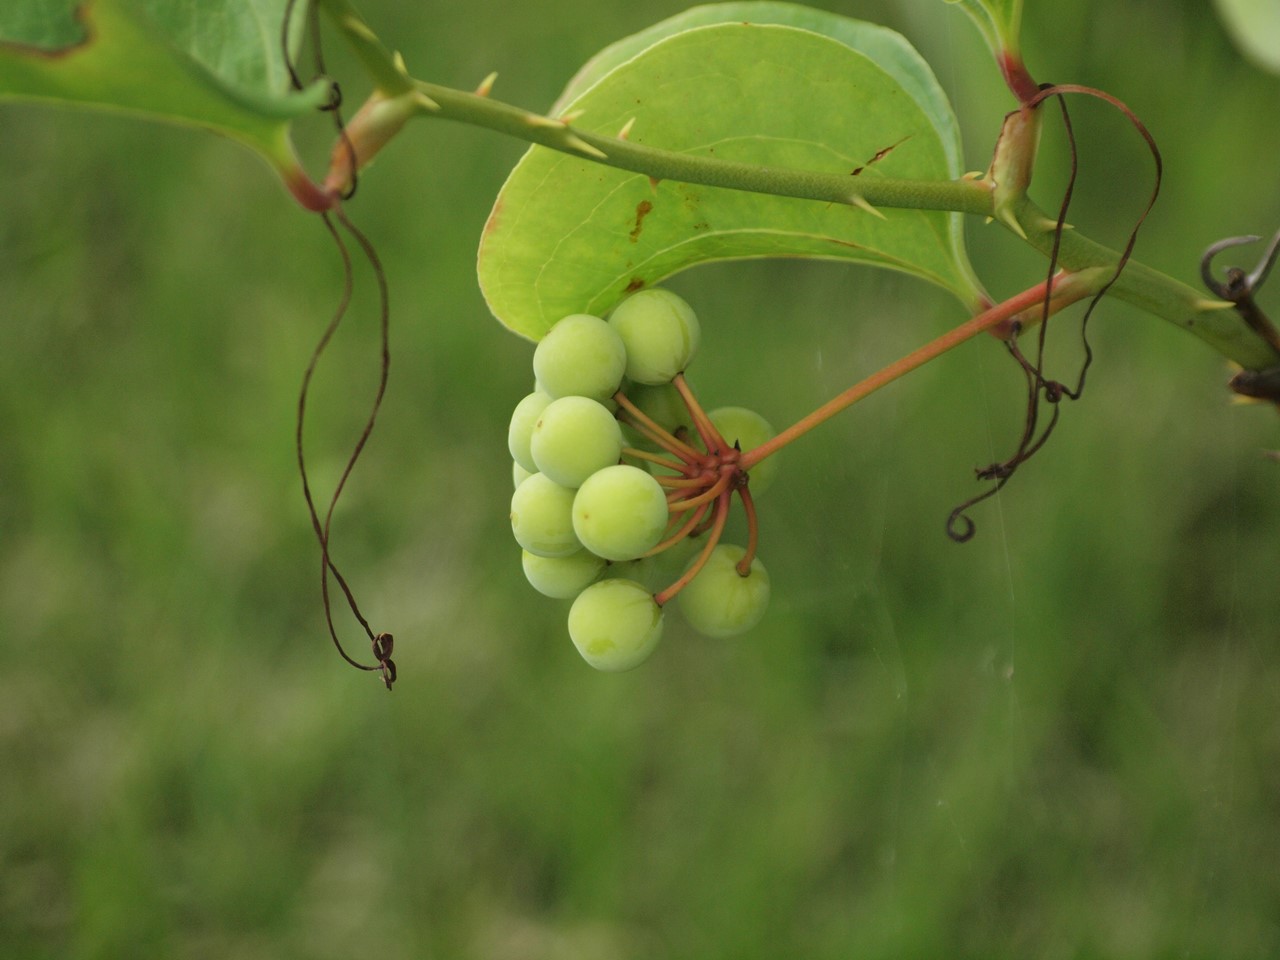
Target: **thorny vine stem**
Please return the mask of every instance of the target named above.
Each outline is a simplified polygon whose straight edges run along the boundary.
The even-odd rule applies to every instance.
[[[345,0],[319,0],[320,6],[347,41],[383,95],[412,97],[417,104],[417,116],[455,121],[495,131],[595,162],[645,175],[656,181],[672,180],[765,194],[868,207],[929,209],[992,217],[995,211],[991,181],[969,177],[947,181],[923,181],[886,178],[860,179],[854,191],[847,175],[757,166],[674,152],[636,143],[619,136],[606,136],[493,99],[486,88],[474,93],[415,80],[406,73],[403,63],[386,49]],[[1280,364],[1280,353],[1236,318],[1229,302],[1204,297],[1199,291],[1131,259],[1107,293],[1194,333],[1220,353],[1248,370],[1263,370]],[[999,221],[1045,255],[1058,243],[1058,262],[1064,269],[1078,273],[1093,267],[1115,267],[1123,258],[1121,253],[1088,239],[1075,230],[1057,231],[1057,222],[1025,195],[1011,202]],[[1056,91],[1067,92],[1075,88],[1059,85]]]

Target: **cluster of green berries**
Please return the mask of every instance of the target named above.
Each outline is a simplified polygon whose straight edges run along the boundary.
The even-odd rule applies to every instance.
[[[774,437],[773,429],[757,414],[736,406],[704,413],[683,376],[698,347],[701,331],[696,315],[685,301],[668,290],[650,287],[627,298],[606,319],[582,313],[563,317],[538,344],[533,357],[536,388],[516,405],[507,434],[515,485],[510,512],[513,534],[522,551],[524,573],[532,586],[547,597],[574,600],[567,619],[571,639],[588,664],[605,671],[627,670],[647,660],[662,636],[666,603],[677,597],[685,619],[697,630],[710,636],[731,636],[749,629],[761,620],[769,599],[769,577],[755,555],[756,521],[753,497],[770,477],[775,461],[744,462],[744,455]],[[645,582],[658,572],[654,558],[687,552],[690,545],[698,545],[673,582],[654,592]],[[749,531],[747,547],[719,543],[733,498],[743,503]]]

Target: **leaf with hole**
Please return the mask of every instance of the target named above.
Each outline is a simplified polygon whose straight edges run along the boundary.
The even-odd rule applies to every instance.
[[[575,128],[614,136],[631,120],[630,140],[662,149],[762,166],[848,175],[852,195],[860,177],[951,180],[961,176],[960,142],[950,107],[925,62],[901,37],[885,29],[809,8],[779,3],[735,3],[695,9],[603,51],[572,82],[554,111],[583,111]],[[753,257],[809,257],[856,261],[916,274],[951,291],[970,307],[981,297],[964,251],[959,215],[939,211],[887,209],[881,215],[847,206],[665,181],[654,185],[649,178],[534,146],[518,163],[498,196],[481,241],[478,269],[481,288],[494,315],[515,332],[537,340],[561,317],[576,312],[603,314],[625,295],[699,263]]]

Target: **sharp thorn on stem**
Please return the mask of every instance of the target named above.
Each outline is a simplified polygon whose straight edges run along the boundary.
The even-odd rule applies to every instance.
[[[997,210],[997,218],[1011,230],[1021,239],[1025,241],[1029,239],[1028,238],[1023,227],[1018,221],[1012,210],[1007,207],[1002,207]]]
[[[571,148],[581,153],[594,158],[602,160],[607,159],[605,152],[584,140],[576,134],[571,133],[567,133],[565,137],[565,143]]]
[[[538,128],[563,129],[566,124],[556,119],[536,114],[529,113],[524,115],[523,120],[529,127]]]
[[[1234,304],[1228,300],[1218,299],[1197,299],[1191,304],[1195,310],[1203,312],[1234,309]]]
[[[1035,226],[1042,232],[1048,233],[1057,231],[1059,228],[1065,231],[1075,229],[1073,225],[1068,223],[1060,223],[1048,217],[1043,217],[1035,222]]]
[[[343,21],[343,27],[349,32],[358,35],[363,39],[370,42],[377,42],[376,34],[361,20],[355,16],[346,16]]]
[[[870,203],[861,194],[851,194],[848,200],[849,204],[882,220],[887,220],[887,217],[879,210]]]

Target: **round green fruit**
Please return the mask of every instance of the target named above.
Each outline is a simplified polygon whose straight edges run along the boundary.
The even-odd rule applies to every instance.
[[[537,383],[552,397],[583,396],[603,401],[611,397],[620,385],[627,362],[626,348],[614,329],[602,319],[588,314],[574,314],[560,319],[534,348],[533,367]]]
[[[513,411],[508,430],[508,448],[514,462],[530,473],[538,472],[532,456],[531,449],[532,432],[542,413],[553,400],[550,396],[540,391],[536,390],[520,400]]]
[[[744,548],[730,544],[720,544],[715,547],[703,568],[677,595],[682,616],[698,631],[711,637],[729,637],[743,633],[755,626],[765,614],[770,597],[770,582],[768,574],[758,558],[753,559],[746,577],[740,575],[736,567],[745,555]]]
[[[571,639],[581,655],[593,667],[601,671],[616,672],[632,669],[649,658],[661,637],[663,628],[663,612],[646,588],[634,581],[623,579],[606,579],[594,583],[578,595],[569,612],[568,627]]]
[[[591,552],[612,561],[627,561],[642,556],[659,543],[668,525],[668,508],[664,490],[654,477],[645,470],[631,465],[612,465],[594,473],[582,484],[573,500],[572,525],[579,541]]]
[[[637,383],[646,384],[668,383],[688,366],[697,350],[700,340],[700,327],[696,314],[686,301],[671,291],[655,287],[638,291],[620,303],[609,316],[609,323],[617,332],[626,348],[626,376]]]
[[[514,537],[521,547],[530,552],[543,557],[561,557],[569,555],[582,548],[573,531],[572,509],[575,492],[557,484],[541,473],[535,473],[522,482],[513,493],[510,510],[510,518]]]
[[[552,401],[543,411],[534,427],[530,444],[531,455],[539,471],[565,487],[578,488],[591,475],[604,467],[618,462],[623,446],[621,427],[612,413],[597,401],[586,397],[570,396]]]
[[[533,554],[526,550],[522,552],[522,567],[527,580],[540,594],[555,599],[572,599],[593,582],[600,578],[607,564],[604,560],[582,549],[565,557],[544,557]]]

